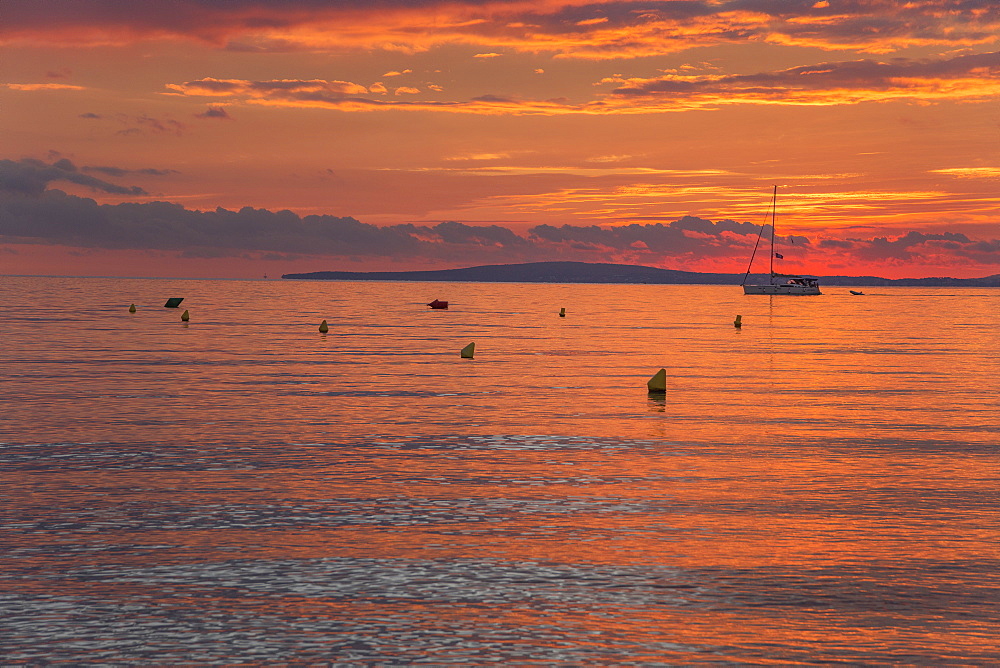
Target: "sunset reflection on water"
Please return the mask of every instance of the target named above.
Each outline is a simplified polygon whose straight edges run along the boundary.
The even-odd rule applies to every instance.
[[[8,280],[4,391],[12,399],[1,431],[0,649],[15,662],[270,662],[293,661],[479,663],[992,663],[998,661],[998,424],[995,315],[1000,299],[990,291],[883,289],[858,299],[834,287],[818,298],[744,297],[734,287],[173,281],[21,278]],[[667,397],[648,396],[644,382],[660,366],[668,369]],[[187,328],[162,301],[177,294],[192,313]],[[423,305],[435,296],[452,301],[449,311],[431,311]],[[475,340],[476,359],[460,360],[457,350]]]

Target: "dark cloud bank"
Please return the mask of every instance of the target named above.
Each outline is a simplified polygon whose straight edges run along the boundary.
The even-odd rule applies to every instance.
[[[669,223],[637,224],[611,227],[537,225],[524,237],[503,226],[472,226],[454,221],[431,225],[404,224],[382,227],[363,223],[353,218],[324,215],[299,216],[292,212],[255,209],[200,211],[163,201],[107,205],[49,188],[50,183],[69,182],[109,194],[146,195],[141,188],[119,186],[83,172],[87,171],[115,176],[128,173],[163,174],[163,170],[123,170],[108,166],[81,168],[64,159],[48,164],[34,160],[0,160],[0,238],[9,243],[40,243],[94,248],[175,251],[190,257],[261,256],[290,259],[307,256],[425,260],[463,265],[563,260],[659,265],[666,261],[682,269],[687,260],[746,258],[760,231],[757,225],[726,220],[716,222],[688,216]],[[914,261],[929,251],[955,259],[955,264],[1000,265],[1000,240],[976,241],[958,233],[930,234],[911,232],[898,238],[823,240],[813,243],[804,237],[784,238],[783,243],[802,260],[816,254],[826,259],[833,256],[862,265]]]
[[[47,187],[65,181],[110,194],[144,195],[143,189],[122,187],[82,172],[119,176],[131,173],[162,174],[163,170],[125,170],[109,166],[78,168],[65,158],[50,165],[36,160],[0,160],[0,235],[11,241],[116,249],[158,249],[205,257],[241,255],[252,252],[278,253],[288,256],[321,255],[352,257],[417,258],[458,262],[479,261],[512,262],[549,259],[606,260],[611,257],[636,261],[683,255],[727,256],[734,245],[751,244],[759,229],[750,223],[714,222],[690,217],[667,224],[630,225],[614,228],[540,225],[531,229],[527,238],[501,226],[472,226],[456,222],[427,225],[404,224],[382,227],[363,223],[353,218],[324,215],[298,216],[292,212],[255,209],[196,211],[170,202],[126,203],[107,205]]]

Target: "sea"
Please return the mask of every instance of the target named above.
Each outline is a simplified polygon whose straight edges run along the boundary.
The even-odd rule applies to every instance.
[[[738,286],[136,279],[0,276],[0,665],[515,665],[524,666],[793,665],[999,665],[1000,656],[1000,290],[966,288],[826,287],[822,296],[744,296]],[[650,394],[646,381],[665,368],[667,391]],[[450,302],[447,309],[427,308],[434,298]],[[472,360],[459,353],[475,342]]]

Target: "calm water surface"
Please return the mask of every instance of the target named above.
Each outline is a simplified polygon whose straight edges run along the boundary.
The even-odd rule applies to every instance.
[[[146,280],[0,277],[0,396],[0,653],[3,664],[277,664],[286,663],[479,665],[832,664],[993,665],[1000,663],[1000,290],[867,288],[863,297],[833,286],[821,297],[742,296],[738,287]],[[650,398],[644,383],[661,366],[668,370],[668,394]],[[474,340],[476,359],[459,359],[459,349]],[[425,307],[434,297],[452,302],[447,312]],[[172,295],[186,298],[180,310],[161,306]]]

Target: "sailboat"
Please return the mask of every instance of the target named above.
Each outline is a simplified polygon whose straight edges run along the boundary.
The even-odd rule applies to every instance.
[[[762,226],[744,278],[741,284],[745,295],[821,295],[818,277],[812,276],[780,274],[774,272],[774,258],[782,259],[781,255],[774,251],[777,185],[775,186],[771,204],[771,224],[769,278],[769,282],[765,284],[747,284],[755,255],[765,228]]]

